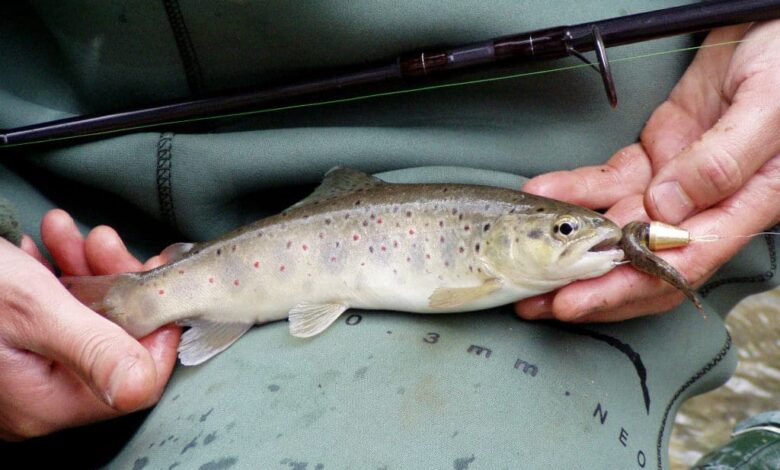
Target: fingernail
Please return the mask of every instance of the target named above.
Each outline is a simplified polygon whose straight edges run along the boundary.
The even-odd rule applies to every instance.
[[[695,207],[692,201],[677,181],[669,181],[660,184],[652,189],[651,188],[650,196],[656,209],[660,214],[662,219],[668,223],[675,224],[683,221],[686,217],[692,213]]]
[[[109,406],[113,407],[117,396],[121,391],[122,388],[128,384],[128,379],[133,375],[133,369],[138,365],[138,358],[131,356],[126,356],[120,361],[114,369],[110,377],[107,390],[104,397],[106,402]]]

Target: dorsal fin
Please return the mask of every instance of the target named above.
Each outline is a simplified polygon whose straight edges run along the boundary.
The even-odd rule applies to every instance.
[[[361,189],[367,189],[382,184],[386,184],[382,180],[357,170],[345,167],[334,167],[326,173],[321,183],[309,196],[290,207],[288,210],[315,203],[320,203],[349,194]]]

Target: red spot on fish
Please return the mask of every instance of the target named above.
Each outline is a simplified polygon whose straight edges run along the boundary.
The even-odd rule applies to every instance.
[[[383,219],[382,218],[378,218],[377,221],[378,224],[382,224],[383,223]]]
[[[178,270],[178,273],[181,275],[185,273],[185,271],[183,270]]]
[[[308,251],[309,248],[308,245],[304,244],[302,246],[303,251]]]
[[[158,295],[164,295],[165,293],[166,292],[162,289],[160,289],[158,293],[160,294]]]
[[[382,251],[386,251],[386,246],[382,245],[381,248]]]
[[[375,219],[375,215],[376,214],[372,213],[371,212],[370,219],[374,220]]]
[[[233,282],[235,286],[239,286],[240,285],[240,281],[237,279],[235,280],[233,281],[235,282]]]
[[[290,247],[291,249],[292,242],[290,241],[288,241],[286,246],[288,250]]]
[[[410,229],[409,231],[409,235],[414,235],[415,233],[414,229]]]
[[[336,257],[331,257],[331,262],[335,262],[337,259]]]
[[[208,280],[209,283],[213,284],[214,282],[214,278],[212,277],[211,276]]]
[[[464,228],[465,231],[469,231],[470,230],[470,226],[469,225],[465,225]]]
[[[285,271],[286,267],[285,265],[280,265],[280,272],[284,272]]]
[[[427,259],[431,259],[431,258],[430,254],[426,254],[425,257]]]
[[[462,247],[459,247],[459,251],[460,253],[464,253],[465,250],[464,247],[460,246]]]
[[[257,268],[261,267],[260,266],[260,262],[259,261],[255,261],[254,263],[254,267]]]
[[[357,241],[361,238],[360,237],[358,234],[354,234],[353,236],[353,240],[356,241]]]

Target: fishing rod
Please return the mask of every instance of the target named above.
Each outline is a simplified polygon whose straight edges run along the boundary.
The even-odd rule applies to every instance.
[[[617,93],[606,52],[606,48],[682,34],[704,31],[718,27],[780,17],[780,0],[715,0],[574,25],[553,27],[500,37],[466,45],[418,51],[401,55],[391,62],[331,76],[290,84],[283,84],[260,90],[224,96],[191,99],[150,107],[101,115],[81,116],[4,130],[0,135],[0,148],[134,130],[250,109],[273,103],[368,85],[431,76],[445,76],[450,72],[474,69],[497,63],[515,63],[563,58],[574,55],[600,73],[611,107],[617,107]],[[595,51],[596,64],[592,63],[583,53]]]

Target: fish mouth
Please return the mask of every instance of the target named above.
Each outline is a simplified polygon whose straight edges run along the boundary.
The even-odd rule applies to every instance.
[[[617,249],[622,237],[622,233],[615,234],[611,231],[600,236],[599,236],[594,240],[594,244],[586,251],[591,252],[600,252],[609,251]]]
[[[604,257],[611,258],[613,263],[622,260],[624,256],[623,250],[618,246],[622,238],[622,233],[619,229],[618,231],[605,229],[593,239],[592,244],[587,250],[587,254],[592,257]]]

